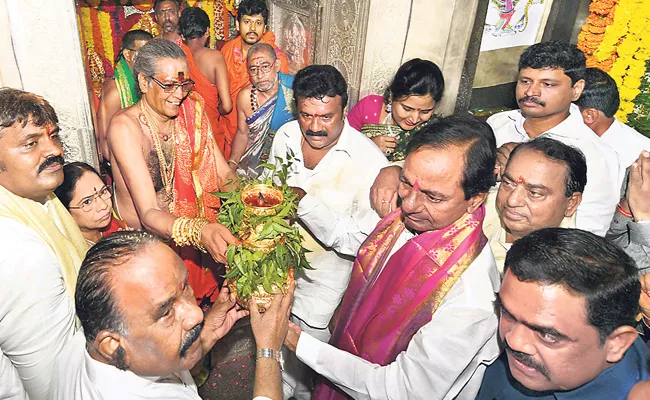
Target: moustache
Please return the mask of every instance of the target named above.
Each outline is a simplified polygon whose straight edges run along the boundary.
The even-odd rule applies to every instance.
[[[546,367],[534,361],[530,355],[517,351],[512,349],[506,341],[505,344],[505,350],[514,358],[523,364],[538,371],[541,374],[550,382],[551,380],[550,374]]]
[[[64,158],[61,156],[52,156],[50,157],[49,157],[39,166],[38,171],[39,174],[45,170],[45,169],[54,164],[59,164],[63,166],[65,162]]]
[[[327,136],[327,132],[325,131],[321,131],[315,132],[311,130],[308,130],[304,133],[308,136],[319,137],[325,137]]]
[[[526,96],[518,100],[518,103],[531,102],[535,103],[542,106],[545,106],[546,104],[545,102],[535,97],[531,96]]]
[[[183,341],[179,350],[179,354],[181,358],[184,358],[187,352],[193,343],[199,338],[205,322],[201,322],[191,329],[183,340]]]

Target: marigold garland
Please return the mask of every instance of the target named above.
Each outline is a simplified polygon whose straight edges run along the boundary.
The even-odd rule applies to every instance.
[[[113,40],[113,30],[111,26],[111,21],[110,14],[101,10],[98,14],[98,18],[100,26],[100,30],[101,38],[104,48],[104,57],[110,62],[113,67],[115,59]]]
[[[606,28],[614,22],[614,11],[618,0],[595,0],[590,3],[590,14],[578,37],[578,48],[584,52],[587,59],[587,66],[599,68],[603,70],[609,70],[612,66],[615,59],[615,54],[609,57],[601,60],[596,59],[594,53],[599,47],[604,39]]]

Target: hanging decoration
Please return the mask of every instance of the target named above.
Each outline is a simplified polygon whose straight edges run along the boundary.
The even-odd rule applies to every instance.
[[[608,72],[617,83],[621,101],[616,117],[623,122],[637,127],[643,135],[650,136],[648,129],[649,90],[650,42],[650,34],[647,29],[650,24],[650,9],[644,0],[594,0],[590,5],[591,12],[579,36],[578,47],[586,54],[588,67],[596,67]]]

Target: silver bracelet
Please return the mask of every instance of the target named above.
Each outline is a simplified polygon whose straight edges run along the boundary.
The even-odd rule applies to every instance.
[[[270,349],[271,348],[262,348],[257,350],[257,359],[264,358],[270,358],[276,361],[280,364],[280,368],[282,372],[284,369],[284,360],[282,355],[282,351]]]

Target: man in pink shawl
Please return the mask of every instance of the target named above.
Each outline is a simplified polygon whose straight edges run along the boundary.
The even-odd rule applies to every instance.
[[[489,189],[495,182],[496,143],[491,129],[485,122],[455,117],[449,117],[424,127],[409,145],[398,192],[402,205],[383,219],[362,245],[355,260],[352,275],[330,343],[326,344],[315,339],[295,325],[291,325],[285,343],[307,365],[328,380],[316,386],[313,399],[473,399],[478,391],[485,368],[498,356],[497,323],[493,302],[499,287],[499,274],[482,228],[485,211],[483,204]]]

